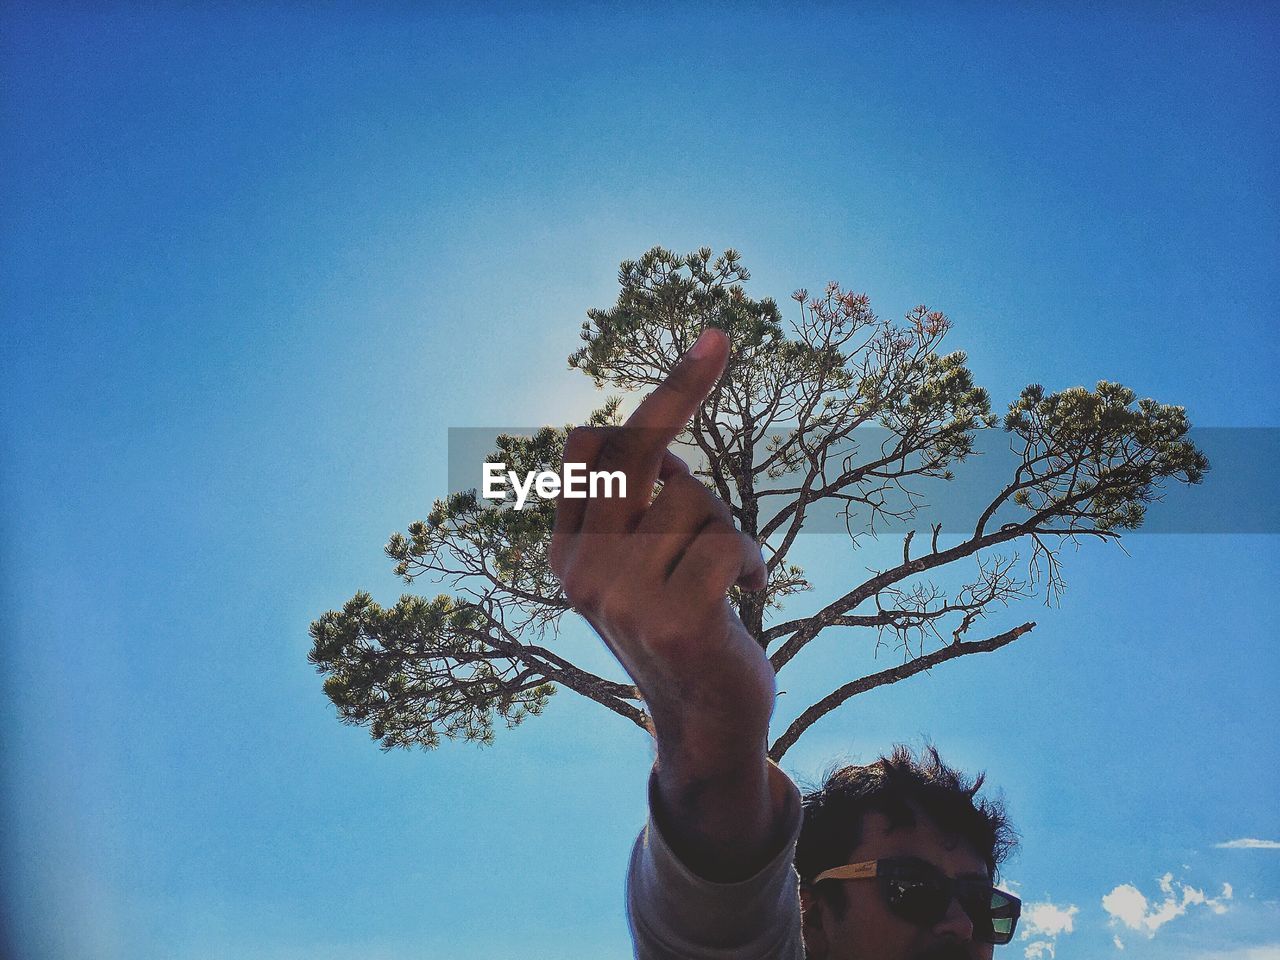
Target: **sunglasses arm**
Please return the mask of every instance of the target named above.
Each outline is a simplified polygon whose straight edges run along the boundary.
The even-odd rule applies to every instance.
[[[814,879],[813,884],[830,879],[858,879],[871,878],[877,875],[877,861],[873,860],[836,867],[823,872]]]

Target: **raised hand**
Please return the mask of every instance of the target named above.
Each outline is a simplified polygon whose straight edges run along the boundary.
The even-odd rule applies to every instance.
[[[576,428],[566,440],[564,462],[583,462],[592,471],[620,471],[626,475],[626,498],[558,499],[550,560],[569,600],[597,631],[637,684],[652,719],[658,747],[658,782],[674,833],[709,875],[734,876],[753,861],[772,821],[764,745],[775,695],[775,676],[763,650],[746,629],[725,595],[732,584],[761,590],[767,570],[758,544],[735,528],[729,506],[709,492],[667,448],[696,412],[724,370],[730,343],[722,332],[709,327],[668,376],[620,427]],[[654,481],[663,479],[662,491],[650,502]]]

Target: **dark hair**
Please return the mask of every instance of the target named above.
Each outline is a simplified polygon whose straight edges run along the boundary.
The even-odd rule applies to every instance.
[[[971,781],[943,762],[934,746],[927,747],[919,761],[907,746],[897,745],[891,754],[864,766],[846,766],[829,773],[820,787],[803,795],[803,824],[796,849],[795,866],[802,882],[809,883],[823,871],[843,864],[861,839],[864,814],[875,810],[887,817],[891,829],[913,826],[922,814],[943,830],[967,842],[986,863],[992,878],[1017,841],[1001,801],[975,797],[986,777],[982,773]],[[823,883],[817,890],[840,912],[844,906],[841,883]]]

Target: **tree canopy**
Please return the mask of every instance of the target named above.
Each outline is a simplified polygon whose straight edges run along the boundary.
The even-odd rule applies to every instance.
[[[698,455],[697,475],[730,506],[737,525],[763,545],[770,575],[765,590],[729,594],[744,623],[769,655],[775,670],[804,669],[798,655],[822,633],[897,637],[903,661],[877,673],[844,679],[804,710],[772,743],[770,755],[779,760],[808,728],[852,697],[962,656],[997,650],[1036,627],[1034,621],[976,640],[969,633],[993,606],[1043,593],[1048,603],[1063,590],[1059,553],[1064,541],[1113,540],[1139,527],[1166,480],[1200,483],[1209,463],[1187,436],[1190,426],[1184,408],[1141,399],[1125,386],[1105,381],[1050,393],[1038,383],[1025,387],[1001,419],[992,413],[988,392],[975,385],[963,351],[940,351],[952,324],[943,313],[919,306],[895,323],[873,314],[868,298],[831,282],[819,296],[797,289],[795,315],[786,327],[776,301],[746,296],[747,273],[733,249],[713,259],[708,247],[682,257],[657,246],[619,269],[619,300],[609,309],[589,309],[570,365],[603,386],[634,392],[658,385],[708,324],[726,331],[733,345],[726,372],[680,440]],[[543,711],[554,692],[564,687],[647,729],[649,718],[634,686],[584,670],[558,651],[561,619],[573,613],[547,563],[555,503],[533,499],[524,507],[480,498],[474,489],[437,499],[427,517],[392,535],[384,549],[407,584],[424,577],[451,590],[430,599],[409,594],[385,608],[364,591],[312,622],[310,660],[324,676],[324,690],[346,723],[365,725],[382,747],[437,747],[442,739],[492,742],[496,725],[513,726]],[[801,616],[785,619],[791,597],[810,588],[803,569],[789,559],[798,537],[822,510],[841,514],[853,551],[863,536],[882,537],[888,520],[907,525],[900,559]],[[916,481],[954,482],[954,467],[974,454],[977,431],[998,429],[1008,436],[1013,469],[959,533],[940,546],[941,522],[928,522]],[[500,435],[492,457],[518,472],[558,469],[570,424],[524,436]],[[972,568],[959,589],[942,589],[929,574],[966,561]],[[621,396],[612,396],[583,422],[594,426],[619,423]],[[914,545],[915,530],[928,524],[928,548]],[[1023,545],[1027,560],[1000,552],[1007,545]],[[878,443],[859,440],[874,428]]]

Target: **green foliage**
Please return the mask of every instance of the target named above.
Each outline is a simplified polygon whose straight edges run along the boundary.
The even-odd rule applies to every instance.
[[[438,746],[441,737],[491,744],[495,717],[511,728],[542,711],[555,688],[547,682],[532,682],[517,662],[494,651],[486,636],[486,616],[476,607],[443,594],[431,600],[407,595],[389,610],[378,605],[367,592],[359,592],[338,611],[328,611],[310,626],[314,646],[307,659],[328,675],[322,687],[345,723],[368,725],[372,736],[386,749],[418,744],[429,749]]]
[[[682,257],[656,246],[636,261],[624,261],[619,272],[620,293],[617,304],[608,310],[589,309],[580,335],[587,344],[569,358],[569,365],[591,376],[598,388],[607,382],[626,389],[652,384],[664,377],[676,360],[689,348],[706,325],[727,331],[735,345],[735,354],[763,352],[766,357],[782,336],[779,311],[773,300],[754,301],[745,296],[740,283],[750,278],[748,272],[740,267],[738,252],[729,249],[712,264],[710,247]]]
[[[1148,398],[1136,401],[1136,393],[1121,385],[1099,380],[1093,392],[1079,386],[1048,395],[1038,383],[1025,388],[1004,419],[1004,428],[1025,440],[1024,460],[1018,471],[1015,501],[1037,515],[1060,518],[1074,524],[1086,522],[1097,531],[1136,530],[1144,520],[1147,504],[1159,498],[1157,491],[1162,480],[1173,478],[1190,484],[1200,483],[1209,467],[1206,457],[1186,437],[1191,427],[1183,407],[1160,404]]]
[[[1033,384],[1011,405],[1002,426],[1023,442],[1021,463],[958,546],[939,547],[940,524],[932,524],[927,551],[907,533],[900,565],[882,569],[809,615],[769,626],[765,620],[810,585],[788,553],[818,504],[835,503],[874,533],[877,517],[915,518],[919,504],[905,484],[915,477],[953,478],[952,467],[973,453],[975,431],[998,424],[987,391],[975,385],[964,352],[939,349],[952,324],[944,314],[918,305],[898,324],[876,317],[866,297],[829,282],[819,297],[797,289],[798,314],[785,330],[775,301],[749,298],[741,285],[750,278],[733,249],[714,260],[708,247],[682,257],[658,246],[620,267],[617,304],[589,311],[568,366],[622,392],[651,388],[662,381],[705,326],[726,330],[732,345],[726,372],[680,439],[702,453],[699,478],[732,509],[736,523],[764,546],[770,576],[763,592],[729,591],[743,621],[780,671],[813,639],[826,630],[874,631],[877,645],[887,633],[897,639],[903,666],[846,682],[805,710],[770,751],[776,760],[810,725],[852,696],[968,653],[995,650],[1032,630],[1032,622],[979,642],[963,636],[990,611],[1033,592],[1047,571],[1047,595],[1062,592],[1056,544],[1087,534],[1106,541],[1138,527],[1166,479],[1198,484],[1209,464],[1189,439],[1185,410],[1146,399],[1107,381],[1050,394]],[[512,502],[484,501],[471,489],[435,501],[426,518],[391,536],[384,549],[407,584],[424,575],[454,590],[430,600],[407,595],[385,610],[363,592],[311,624],[311,661],[325,677],[324,689],[344,722],[366,725],[383,747],[436,747],[443,739],[490,743],[497,725],[513,726],[543,709],[553,691],[566,686],[647,730],[648,720],[634,686],[582,670],[557,650],[558,624],[569,607],[547,563],[555,506],[535,498],[518,511]],[[500,436],[491,458],[519,473],[559,469],[569,428],[544,427],[531,437]],[[970,557],[978,560],[975,579],[948,593],[926,577],[930,570]],[[1027,582],[1013,575],[1016,560],[989,551],[1021,538],[1032,544]],[[600,426],[618,424],[621,398],[613,395],[585,423]],[[1024,507],[1023,519],[987,530],[988,523],[1008,502]],[[890,439],[863,452],[856,429],[877,425]],[[882,494],[892,486],[908,494],[909,506],[893,511]]]

